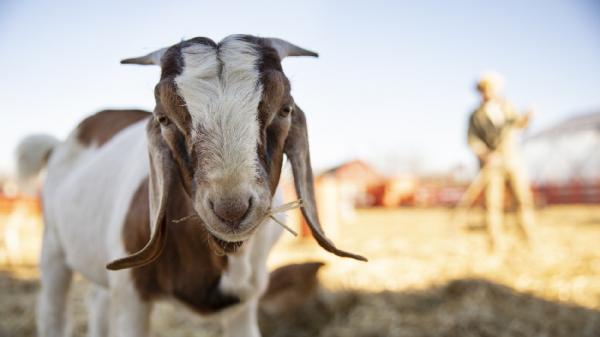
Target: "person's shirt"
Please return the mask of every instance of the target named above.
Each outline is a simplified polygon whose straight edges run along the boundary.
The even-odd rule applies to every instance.
[[[510,137],[510,128],[514,125],[517,118],[516,110],[510,103],[503,99],[494,99],[482,103],[471,115],[469,120],[468,139],[468,144],[478,157],[481,157],[490,151],[496,150],[507,137]]]
[[[486,102],[482,108],[485,113],[487,117],[495,127],[499,127],[501,128],[504,124],[506,120],[506,115],[502,106],[501,103],[496,100],[491,100],[493,101]]]

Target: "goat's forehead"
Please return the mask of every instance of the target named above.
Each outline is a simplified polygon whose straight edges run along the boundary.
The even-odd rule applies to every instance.
[[[258,106],[262,98],[263,87],[259,68],[260,54],[255,45],[240,39],[233,38],[222,41],[218,46],[199,43],[188,45],[181,49],[182,68],[180,74],[174,78],[178,93],[183,100],[191,118],[193,134],[196,130],[202,129],[203,133],[211,136],[211,143],[203,144],[205,152],[216,154],[214,163],[227,172],[234,172],[238,175],[251,175],[256,172],[255,165],[256,148],[259,138]]]
[[[180,81],[184,78],[192,80],[200,78],[206,80],[228,80],[226,76],[235,71],[239,77],[240,75],[253,76],[259,74],[259,64],[261,57],[260,47],[255,44],[236,37],[229,37],[217,44],[204,42],[188,43],[183,43],[179,48],[179,52],[173,56],[179,58],[179,67],[176,74]]]
[[[182,68],[179,74],[174,78],[178,93],[184,100],[193,119],[217,113],[236,113],[229,110],[244,110],[249,113],[255,112],[262,94],[261,75],[259,69],[260,55],[255,45],[237,38],[227,38],[217,46],[209,44],[196,43],[183,47],[181,51]]]

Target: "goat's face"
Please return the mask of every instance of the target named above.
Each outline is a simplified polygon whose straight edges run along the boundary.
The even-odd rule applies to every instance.
[[[297,193],[304,203],[302,211],[318,243],[325,249],[338,255],[364,259],[359,256],[339,250],[325,236],[318,222],[310,163],[305,116],[294,102],[290,92],[290,84],[281,67],[281,60],[287,56],[318,56],[316,54],[279,39],[235,35],[226,38],[218,44],[207,38],[195,38],[141,57],[122,61],[122,63],[147,64],[160,64],[162,69],[161,78],[155,89],[156,106],[153,120],[147,125],[150,160],[150,199],[152,238],[142,251],[108,265],[112,270],[147,264],[156,258],[164,246],[168,192],[180,184],[188,195],[197,216],[201,218],[213,241],[227,252],[237,249],[263,221],[271,205],[271,199],[279,181],[284,152],[292,164]]]
[[[274,49],[261,46],[256,39],[236,36],[225,39],[218,45],[208,39],[195,39],[183,42],[169,49],[162,57],[163,73],[155,90],[156,102],[154,118],[160,125],[161,134],[178,165],[193,203],[194,208],[209,232],[224,247],[236,248],[222,243],[240,243],[247,239],[264,218],[271,205],[271,198],[279,180],[285,141],[289,131],[294,104],[290,92],[289,81],[283,73],[277,53]]]

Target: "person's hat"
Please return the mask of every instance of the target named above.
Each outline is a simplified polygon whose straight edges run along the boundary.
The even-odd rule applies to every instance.
[[[477,83],[477,90],[481,91],[486,90],[491,90],[495,92],[499,92],[504,88],[505,80],[503,76],[497,72],[491,71],[487,71],[482,74],[479,79]]]

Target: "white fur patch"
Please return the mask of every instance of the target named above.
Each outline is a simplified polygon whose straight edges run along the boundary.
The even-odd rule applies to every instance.
[[[260,225],[257,231],[239,252],[235,254],[228,254],[228,267],[221,277],[219,288],[225,293],[238,295],[242,300],[248,300],[252,298],[259,298],[264,292],[268,284],[268,273],[266,264],[269,253],[279,238],[283,230],[280,226],[270,219]],[[283,204],[283,192],[281,187],[278,187],[272,201],[272,205],[275,207]],[[280,221],[285,222],[285,215],[278,213],[277,217]]]
[[[218,49],[204,44],[195,44],[182,50],[184,65],[182,72],[175,80],[179,93],[185,101],[193,123],[193,132],[199,129],[206,134],[200,144],[209,180],[228,179],[234,177],[240,181],[246,181],[252,179],[256,173],[257,161],[256,149],[259,139],[259,126],[257,112],[262,94],[262,87],[258,67],[259,55],[251,43],[240,40],[238,36],[230,36],[223,40]]]
[[[45,225],[57,233],[66,260],[69,266],[97,284],[108,286],[109,274],[104,266],[108,262],[127,254],[123,245],[122,236],[123,223],[130,206],[132,196],[149,173],[147,140],[145,134],[146,118],[119,132],[112,140],[100,148],[80,146],[76,131],[60,146],[55,149],[47,168],[48,173],[43,192]]]

